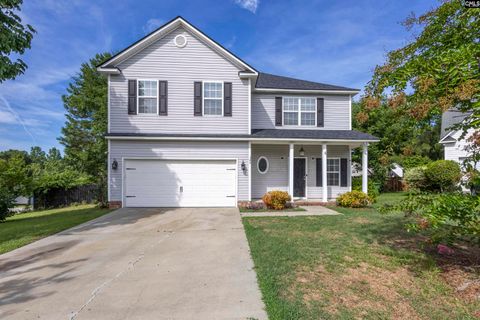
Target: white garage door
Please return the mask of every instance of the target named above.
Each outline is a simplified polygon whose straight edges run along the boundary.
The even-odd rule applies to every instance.
[[[211,206],[222,207],[236,206],[236,161],[232,160],[125,160],[125,206],[130,207],[207,207]]]

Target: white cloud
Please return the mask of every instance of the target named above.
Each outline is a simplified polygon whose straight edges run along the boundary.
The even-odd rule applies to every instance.
[[[225,48],[232,49],[236,42],[237,38],[238,37],[234,36],[224,44],[224,46]]]
[[[252,13],[256,13],[259,3],[259,0],[235,0],[235,3],[243,8],[252,12]]]
[[[143,31],[146,33],[149,33],[153,31],[159,27],[164,24],[163,20],[155,18],[150,18],[143,27]]]

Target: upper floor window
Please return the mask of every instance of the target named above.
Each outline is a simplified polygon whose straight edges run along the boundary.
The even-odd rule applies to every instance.
[[[283,102],[283,113],[284,125],[303,126],[316,126],[316,97],[284,97]]]
[[[204,82],[203,85],[203,115],[223,115],[223,82]]]
[[[331,158],[333,159],[327,159],[327,185],[332,186],[339,186],[340,184],[340,159],[336,158]]]
[[[157,114],[158,98],[158,82],[155,80],[138,80],[138,113]]]

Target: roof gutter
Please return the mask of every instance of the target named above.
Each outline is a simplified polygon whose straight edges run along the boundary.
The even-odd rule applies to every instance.
[[[120,69],[119,69],[115,67],[103,67],[99,66],[101,67],[97,67],[97,71],[104,74],[119,74],[121,73]]]
[[[224,137],[226,138],[218,137],[170,137],[136,136],[108,136],[107,134],[106,139],[111,140],[143,140],[174,141],[184,140],[201,141],[232,141],[273,142],[304,142],[308,141],[315,142],[341,142],[356,143],[371,142],[371,143],[380,141],[377,139],[353,140],[349,139],[323,139],[301,138],[272,138],[250,137]]]

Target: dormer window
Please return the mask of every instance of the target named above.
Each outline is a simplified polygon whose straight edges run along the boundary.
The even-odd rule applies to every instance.
[[[316,126],[316,97],[283,97],[283,126]]]

